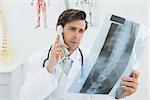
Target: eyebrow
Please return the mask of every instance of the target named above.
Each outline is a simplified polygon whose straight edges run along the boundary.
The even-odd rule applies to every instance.
[[[78,29],[78,27],[70,26],[68,27],[71,28]],[[85,31],[85,29],[80,28],[80,30]]]

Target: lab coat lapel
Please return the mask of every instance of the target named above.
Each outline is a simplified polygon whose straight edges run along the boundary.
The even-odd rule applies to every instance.
[[[75,53],[74,58],[71,56],[71,58],[73,61],[73,63],[70,71],[67,77],[69,85],[70,84],[71,84],[75,78],[81,68],[81,55],[78,49],[77,49]]]

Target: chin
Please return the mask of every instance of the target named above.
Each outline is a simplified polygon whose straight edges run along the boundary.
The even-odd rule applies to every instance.
[[[73,47],[68,49],[72,50],[70,51],[74,51],[79,47]]]

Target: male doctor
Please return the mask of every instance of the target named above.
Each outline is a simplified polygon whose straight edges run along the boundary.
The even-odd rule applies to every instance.
[[[87,28],[87,25],[86,16],[85,12],[80,10],[74,9],[69,9],[62,12],[58,19],[57,26],[60,25],[63,27],[63,36],[64,42],[63,46],[59,34],[54,43],[50,49],[43,49],[36,53],[32,56],[29,59],[27,64],[28,68],[27,76],[24,84],[21,90],[20,97],[21,95],[21,100],[88,100],[89,96],[85,95],[68,93],[69,86],[70,86],[81,67],[83,63],[86,59],[88,53],[87,50],[81,49],[80,50],[79,45],[83,37],[84,33]],[[120,87],[122,91],[119,95],[116,91],[116,98],[120,98],[128,96],[136,92],[138,85],[138,78],[139,74],[137,70],[133,70],[132,75],[134,77],[123,77],[120,86]],[[68,52],[69,52],[68,56],[70,60],[72,63],[70,64],[70,68],[65,68],[65,66],[63,61],[65,54],[63,47],[67,48]],[[99,97],[99,98],[94,100],[106,100],[106,98]]]

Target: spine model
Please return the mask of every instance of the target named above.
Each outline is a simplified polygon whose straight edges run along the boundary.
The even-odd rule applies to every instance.
[[[0,60],[5,61],[9,56],[8,42],[8,38],[7,25],[5,17],[3,11],[2,13],[2,9],[0,6],[0,22],[2,31],[1,32],[2,36],[1,39],[0,52]]]

